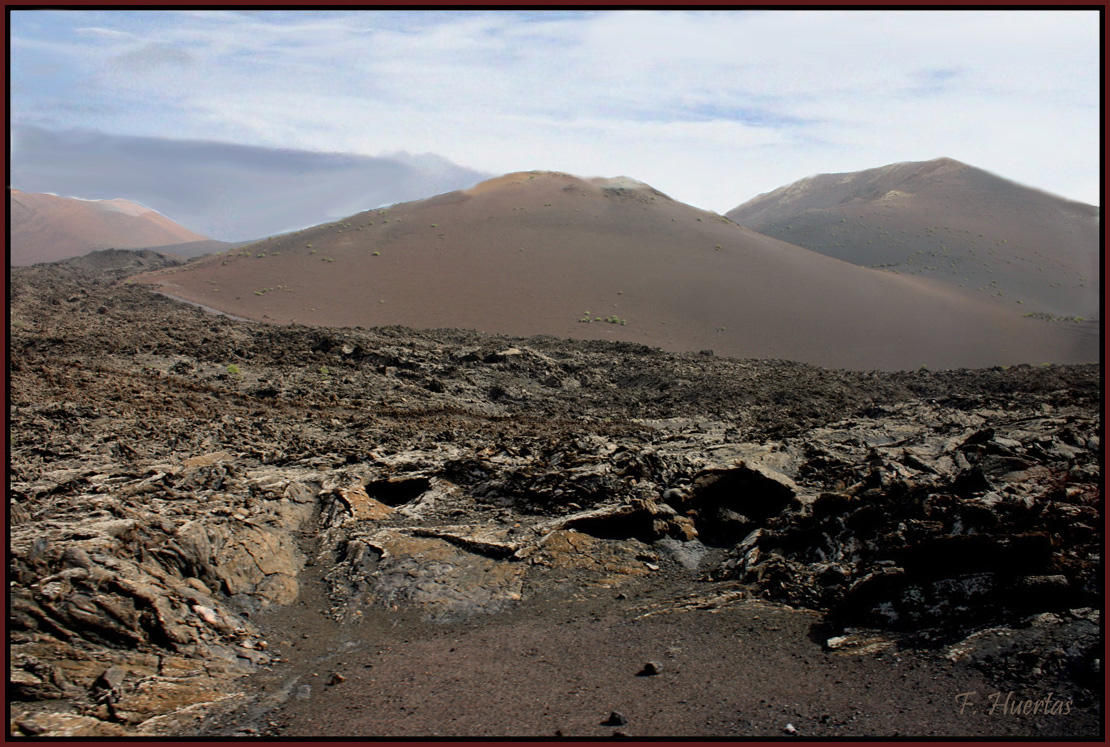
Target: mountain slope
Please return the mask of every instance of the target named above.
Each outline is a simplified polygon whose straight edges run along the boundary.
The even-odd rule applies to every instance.
[[[12,265],[24,265],[61,260],[108,248],[128,249],[158,247],[196,242],[208,242],[207,238],[186,229],[158,213],[126,200],[85,200],[9,190],[10,218],[9,233]]]
[[[342,221],[262,241],[239,250],[201,259],[173,271],[143,278],[167,293],[242,317],[273,322],[344,326],[403,325],[422,328],[468,328],[514,335],[550,334],[565,337],[624,340],[680,351],[710,349],[729,356],[791,359],[835,367],[882,368],[952,367],[1098,359],[1097,339],[1071,328],[1027,320],[1009,307],[977,300],[937,282],[860,268],[748,230],[720,216],[682,204],[632,179],[588,180],[561,173],[531,172],[505,175],[468,189],[352,216]]]
[[[856,264],[933,278],[1017,305],[1024,313],[1099,318],[1099,209],[1031,189],[951,159],[943,158],[931,161],[903,163],[858,172],[813,176],[758,197],[726,213],[731,220],[760,232]]]

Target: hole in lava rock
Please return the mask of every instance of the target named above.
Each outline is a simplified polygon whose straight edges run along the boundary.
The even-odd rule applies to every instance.
[[[389,506],[394,507],[408,503],[417,499],[430,488],[430,479],[425,477],[414,477],[410,478],[396,478],[373,481],[365,485],[368,496]]]
[[[654,529],[651,515],[641,511],[637,512],[590,517],[576,520],[572,524],[573,528],[600,539],[616,540],[637,539],[646,543],[650,543],[659,538],[657,533]]]
[[[689,504],[697,510],[695,522],[702,543],[713,546],[730,546],[741,540],[746,533],[796,504],[795,492],[786,478],[755,468],[741,466],[730,469],[709,469],[696,476]]]

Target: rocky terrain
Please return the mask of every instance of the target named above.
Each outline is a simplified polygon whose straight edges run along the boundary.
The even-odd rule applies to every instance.
[[[277,326],[240,321],[165,298],[129,281],[133,274],[174,263],[154,253],[105,252],[64,264],[13,269],[10,283],[9,524],[10,733],[17,736],[983,736],[1096,737],[1100,734],[1102,564],[1101,367],[1089,365],[899,372],[829,370],[797,363],[669,353],[632,343],[490,336],[466,331]]]

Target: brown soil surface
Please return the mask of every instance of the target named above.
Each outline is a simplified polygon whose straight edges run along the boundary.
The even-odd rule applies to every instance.
[[[453,623],[430,623],[381,611],[361,625],[340,626],[322,614],[311,599],[259,620],[285,661],[254,677],[247,698],[229,703],[196,725],[196,735],[300,737],[426,737],[609,738],[615,736],[668,738],[989,737],[1083,736],[1098,732],[1095,702],[1074,705],[1067,716],[1016,717],[991,708],[993,695],[1012,691],[977,668],[930,651],[887,649],[871,654],[834,652],[824,647],[820,614],[757,600],[716,607],[704,601],[722,589],[700,589],[694,577],[653,578],[611,589],[594,589],[532,601],[512,611]],[[1015,689],[1013,699],[1044,699],[1048,692],[1035,686]],[[674,609],[675,601],[697,596],[704,609]],[[640,674],[647,661],[661,665],[658,675]],[[623,717],[624,724],[607,723],[614,711]],[[971,692],[963,712],[958,695]]]
[[[271,239],[142,279],[170,295],[256,321],[333,326],[403,325],[418,328],[461,328],[501,334],[537,335],[634,342],[677,352],[713,350],[719,355],[790,360],[858,370],[974,367],[997,365],[1090,362],[1098,359],[1098,324],[1055,324],[1022,317],[1019,306],[977,299],[944,283],[861,268],[742,228],[720,216],[679,203],[654,190],[628,182],[600,184],[564,174],[533,172],[505,176],[469,190],[355,215],[338,222]]]

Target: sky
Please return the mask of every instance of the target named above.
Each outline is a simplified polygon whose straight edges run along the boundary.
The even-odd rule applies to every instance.
[[[485,11],[13,10],[10,15],[10,109],[13,188],[35,158],[49,158],[26,147],[20,172],[21,132],[72,139],[81,133],[121,147],[130,141],[172,147],[180,141],[236,146],[258,153],[313,152],[353,158],[404,159],[453,176],[425,185],[445,192],[481,175],[540,169],[590,176],[632,176],[686,203],[723,213],[756,196],[810,175],[862,170],[897,162],[950,157],[1024,184],[1089,204],[1100,204],[1100,18],[1097,11],[902,11],[746,10]],[[202,180],[180,189],[204,189]]]
[[[344,218],[370,208],[419,199],[470,186],[494,175],[463,168],[436,156],[398,153],[382,157],[271,148],[211,141],[118,135],[76,130],[57,131],[17,124],[11,130],[18,147],[11,161],[12,187],[28,192],[42,192],[84,199],[108,199],[116,195],[159,212],[195,232],[211,238],[228,241],[249,241]]]

